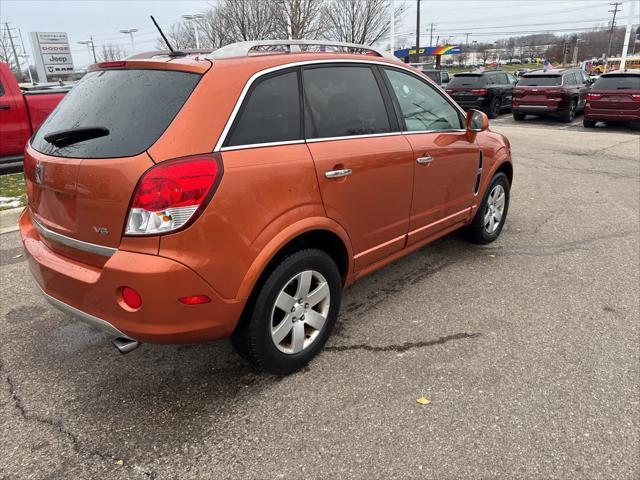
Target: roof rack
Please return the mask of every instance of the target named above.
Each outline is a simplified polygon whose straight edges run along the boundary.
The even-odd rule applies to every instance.
[[[365,45],[333,41],[315,40],[302,40],[262,40],[238,42],[219,48],[207,56],[211,59],[223,59],[235,57],[242,57],[251,55],[292,53],[324,51],[322,47],[337,47],[348,51],[344,53],[355,53],[358,51],[369,54],[374,54],[381,57],[389,57],[390,55],[383,51],[377,48]],[[320,50],[309,48],[304,47],[320,47]]]
[[[161,56],[170,56],[171,52],[168,50],[155,50],[153,51],[149,51],[143,52],[126,57],[125,60],[144,59],[148,59]],[[184,49],[178,50],[182,53],[189,55],[207,54],[211,54],[215,49],[207,48],[209,49]]]

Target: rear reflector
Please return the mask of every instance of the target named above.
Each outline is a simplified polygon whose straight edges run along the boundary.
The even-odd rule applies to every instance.
[[[222,174],[222,165],[218,156],[203,156],[165,162],[158,165],[145,173],[136,187],[128,215],[125,235],[155,235],[174,231],[185,227],[201,213],[213,194]]]
[[[193,295],[195,296],[191,296],[183,297],[179,298],[179,301],[184,304],[188,305],[192,305],[208,303],[211,301],[209,297],[205,295]]]
[[[122,296],[123,300],[126,304],[128,306],[133,309],[138,309],[142,304],[142,299],[140,294],[135,290],[129,287],[123,287],[121,291]]]

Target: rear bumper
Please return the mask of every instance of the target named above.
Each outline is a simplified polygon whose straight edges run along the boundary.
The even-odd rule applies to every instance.
[[[640,121],[640,109],[636,110],[620,111],[609,109],[595,109],[589,106],[586,106],[584,114],[588,120],[596,120],[616,122],[623,122]]]
[[[542,114],[555,113],[561,110],[558,105],[541,105],[521,104],[517,104],[512,107],[512,111],[518,113],[533,114],[531,115]]]
[[[214,340],[230,336],[236,326],[245,302],[223,299],[194,271],[175,261],[154,255],[117,250],[101,268],[74,260],[53,251],[42,242],[38,231],[34,226],[27,208],[19,219],[20,233],[30,270],[40,288],[49,302],[59,309],[113,335],[153,343],[193,343]],[[142,306],[136,310],[130,309],[122,300],[120,292],[123,286],[128,286],[138,291],[142,298]],[[180,297],[205,294],[211,299],[210,303],[195,305],[186,305],[177,301]]]

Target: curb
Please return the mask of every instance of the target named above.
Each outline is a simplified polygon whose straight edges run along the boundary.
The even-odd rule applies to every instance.
[[[17,207],[19,208],[14,208],[0,211],[0,234],[16,231],[19,229],[18,224],[18,220],[20,215],[25,207]]]

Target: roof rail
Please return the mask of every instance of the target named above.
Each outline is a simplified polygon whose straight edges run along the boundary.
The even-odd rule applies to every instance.
[[[155,50],[153,51],[148,51],[139,53],[126,57],[125,60],[144,59],[148,59],[159,56],[170,56],[171,52],[168,50]],[[179,51],[188,55],[206,54],[210,54],[216,49],[209,48],[205,49],[183,49],[179,50]]]
[[[301,47],[309,46],[318,47],[338,47],[348,51],[344,53],[355,53],[354,50],[374,54],[381,57],[390,57],[390,55],[380,49],[365,45],[333,41],[317,40],[301,40],[262,40],[238,42],[219,48],[207,56],[211,59],[223,59],[235,57],[243,57],[252,54],[264,54],[297,53],[317,50],[306,49]],[[282,49],[278,49],[273,47],[285,47]]]

